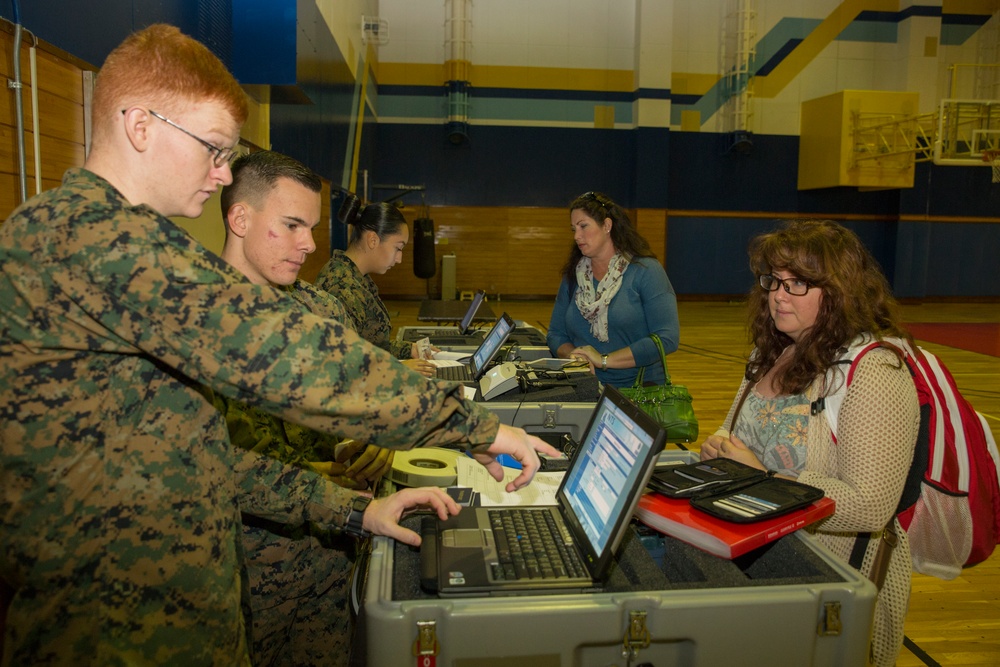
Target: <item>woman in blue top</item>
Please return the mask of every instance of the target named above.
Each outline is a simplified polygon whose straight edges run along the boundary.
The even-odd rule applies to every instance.
[[[634,228],[625,210],[601,193],[587,192],[569,205],[575,243],[565,266],[547,334],[547,342],[551,352],[557,357],[586,359],[601,382],[619,387],[632,386],[640,367],[645,367],[644,382],[659,384],[665,380],[657,348],[648,334],[658,334],[666,354],[675,351],[679,343],[679,325],[675,294],[663,268],[656,259],[647,242]]]

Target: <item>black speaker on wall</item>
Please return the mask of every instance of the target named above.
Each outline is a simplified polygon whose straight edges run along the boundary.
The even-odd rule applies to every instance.
[[[414,262],[413,266],[414,274],[419,278],[431,279],[436,273],[436,262],[434,242],[434,224],[432,219],[426,218],[419,218],[414,220],[414,237],[413,244]]]

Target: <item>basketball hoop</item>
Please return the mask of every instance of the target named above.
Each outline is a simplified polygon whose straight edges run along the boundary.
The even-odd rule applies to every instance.
[[[987,150],[983,152],[983,161],[990,165],[992,168],[992,183],[1000,183],[1000,150]]]

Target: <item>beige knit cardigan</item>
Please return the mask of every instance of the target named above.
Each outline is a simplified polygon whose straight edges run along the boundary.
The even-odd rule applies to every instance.
[[[891,351],[878,347],[860,358],[839,413],[837,441],[833,439],[829,424],[821,413],[809,418],[806,462],[798,480],[819,488],[836,501],[835,514],[810,528],[821,542],[846,563],[859,534],[881,532],[896,509],[911,462],[920,419],[916,389],[908,370]],[[872,651],[874,665],[890,667],[895,663],[903,640],[903,627],[909,599],[911,567],[909,545],[906,535],[897,522],[896,531],[900,538],[891,560],[885,582],[878,596],[874,618]],[[871,539],[861,567],[861,573],[868,577],[879,539]],[[748,382],[744,380],[719,435],[728,435],[738,400]],[[824,378],[820,377],[808,388],[807,397],[811,403],[824,394]]]

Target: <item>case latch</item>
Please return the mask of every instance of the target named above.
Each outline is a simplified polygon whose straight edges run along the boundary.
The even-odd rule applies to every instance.
[[[413,653],[417,658],[417,665],[420,667],[434,667],[436,660],[435,659],[439,652],[439,646],[436,634],[436,621],[417,621],[418,636],[413,645]]]
[[[817,630],[818,636],[838,636],[842,633],[841,610],[841,603],[838,601],[824,602],[822,617]]]
[[[557,410],[555,407],[547,406],[544,410],[542,426],[548,429],[554,429],[557,423]]]
[[[646,625],[646,611],[642,610],[634,610],[629,612],[628,626],[623,639],[623,651],[622,655],[630,661],[637,657],[639,649],[647,648],[650,644],[650,634]]]

